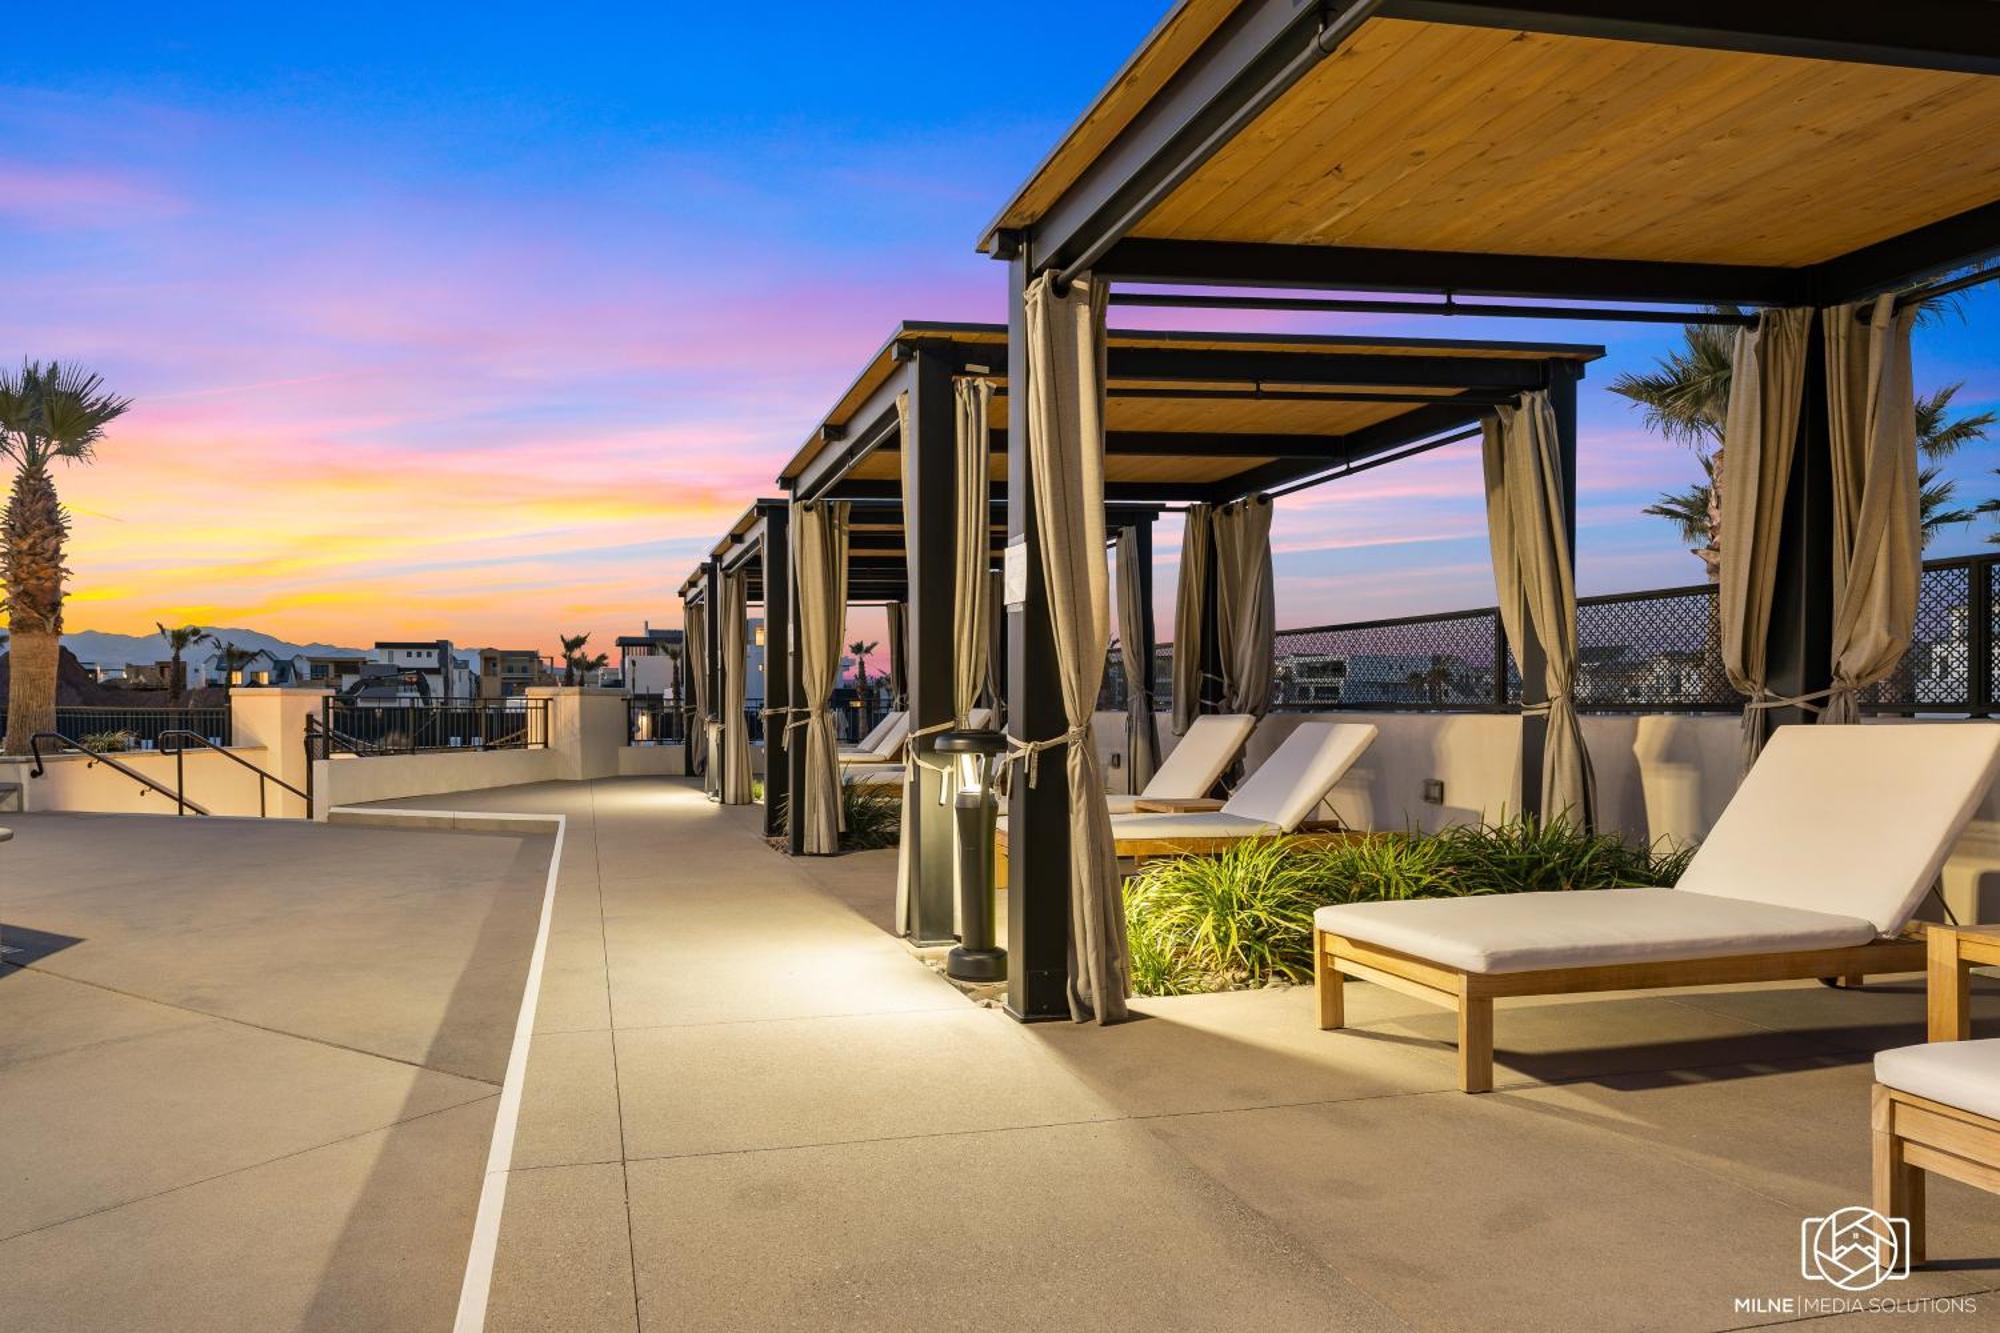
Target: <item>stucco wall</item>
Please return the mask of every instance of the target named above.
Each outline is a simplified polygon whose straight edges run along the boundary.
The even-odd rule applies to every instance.
[[[315,762],[314,796],[318,818],[332,807],[381,800],[431,795],[552,780],[560,777],[561,752],[553,748],[468,751],[440,751],[415,754],[359,757],[345,755]]]
[[[619,747],[617,772],[622,776],[682,776],[686,774],[685,751],[681,745],[662,745],[636,746],[626,745]]]
[[[176,808],[172,798],[146,788],[118,770],[74,753],[47,757],[42,778],[31,778],[29,762],[0,762],[0,781],[20,782],[28,811],[83,811],[174,815]],[[185,795],[215,815],[254,816],[258,815],[258,775],[209,750],[190,750],[185,756]],[[158,752],[132,751],[111,757],[173,790],[176,784],[175,758]],[[302,800],[272,785],[267,791],[270,815],[296,817],[304,813]],[[250,763],[268,768],[268,754],[262,747],[236,747],[231,751]]]

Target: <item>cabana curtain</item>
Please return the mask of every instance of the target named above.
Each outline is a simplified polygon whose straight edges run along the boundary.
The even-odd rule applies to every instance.
[[[1892,674],[1908,651],[1914,631],[1922,553],[1911,335],[1917,312],[1914,306],[1897,311],[1894,295],[1885,294],[1870,305],[1841,306],[1824,311],[1832,488],[1834,610],[1832,688],[1818,722],[1851,724],[1860,720],[1856,691]]]
[[[688,687],[688,699],[692,706],[687,733],[688,758],[691,771],[703,772],[705,789],[713,790],[709,775],[707,732],[707,607],[704,601],[685,604],[684,654],[686,658],[683,675]]]
[[[1025,292],[1029,453],[1042,568],[1068,730],[1061,736],[1014,744],[1033,784],[1042,750],[1062,746],[1068,787],[1071,872],[1069,999],[1073,1019],[1109,1022],[1125,1018],[1129,976],[1123,903],[1101,770],[1090,726],[1107,656],[1110,618],[1104,504],[1105,315],[1107,287],[1088,276],[1077,278],[1066,295],[1056,295],[1053,274],[1043,274]]]
[[[1176,735],[1184,735],[1194,719],[1199,715],[1203,682],[1201,645],[1206,589],[1214,523],[1211,507],[1203,502],[1189,505],[1186,511],[1177,585],[1172,686],[1172,726]]]
[[[1216,564],[1217,616],[1224,681],[1224,711],[1264,717],[1270,706],[1274,668],[1274,594],[1270,533],[1274,507],[1269,497],[1260,495],[1224,506],[1213,515],[1214,557]]]
[[[1484,423],[1483,457],[1488,517],[1499,612],[1508,641],[1522,645],[1531,631],[1543,652],[1548,736],[1541,775],[1541,807],[1546,817],[1563,814],[1587,827],[1595,825],[1595,778],[1571,692],[1577,659],[1576,598],[1567,530],[1565,492],[1554,409],[1545,390],[1524,395],[1518,407],[1502,407]]]
[[[1748,699],[1743,715],[1743,753],[1746,770],[1761,750],[1767,733],[1766,710],[1780,701],[1768,693],[1767,640],[1771,618],[1784,504],[1799,423],[1811,309],[1766,309],[1754,327],[1739,330],[1733,350],[1731,392],[1724,427],[1723,455],[1718,471],[1722,500],[1718,598],[1721,661],[1733,686]]]
[[[794,502],[791,512],[794,587],[796,591],[803,718],[793,718],[788,727],[804,728],[806,739],[803,791],[793,793],[793,817],[803,819],[803,850],[809,854],[837,853],[843,820],[834,724],[829,705],[836,682],[846,616],[847,556],[850,506],[844,502]]]
[[[1127,688],[1125,750],[1129,792],[1138,793],[1148,784],[1157,768],[1159,746],[1153,704],[1152,673],[1154,650],[1153,637],[1145,632],[1143,573],[1138,561],[1138,533],[1130,527],[1121,529],[1116,543],[1121,656]]]
[[[892,709],[906,709],[908,704],[907,631],[907,604],[903,602],[889,602],[885,606],[889,659],[889,680]]]
[[[988,379],[967,378],[955,381],[956,469],[954,616],[954,713],[958,727],[968,726],[972,710],[977,707],[989,668],[992,627],[991,599],[992,587],[989,529],[989,412],[994,386]]]
[[[720,738],[722,751],[718,789],[722,805],[750,804],[752,796],[751,763],[747,715],[747,575],[741,568],[722,575],[719,623],[722,671]]]

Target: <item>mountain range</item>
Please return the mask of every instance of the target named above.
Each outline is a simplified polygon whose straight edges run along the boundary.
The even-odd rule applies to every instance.
[[[62,643],[82,662],[123,666],[128,663],[148,663],[166,659],[169,651],[163,638],[157,634],[129,635],[95,631],[83,631],[62,636]],[[298,644],[256,631],[238,628],[216,628],[208,631],[215,641],[192,650],[195,655],[203,654],[224,643],[246,650],[268,649],[283,655],[338,655],[367,656],[367,650],[320,643]]]

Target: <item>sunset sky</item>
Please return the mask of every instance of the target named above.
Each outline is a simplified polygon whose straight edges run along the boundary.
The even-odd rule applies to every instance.
[[[777,16],[725,6],[17,6],[0,53],[0,248],[7,256],[0,356],[76,359],[137,401],[90,466],[57,479],[75,514],[69,628],[132,632],[183,619],[348,644],[411,636],[550,649],[558,631],[593,630],[600,640],[680,618],[673,591],[700,551],[757,494],[898,319],[1000,319],[1001,268],[972,251],[981,226],[1162,13],[1163,4],[1073,1],[1058,54],[1047,26],[955,6],[797,6]],[[1277,537],[1281,626],[1446,608],[1491,601],[1474,454],[1461,447],[1283,502]],[[1653,439],[1605,383],[1663,351],[1673,332],[1620,325],[1451,324],[1337,318],[1305,328],[1607,343],[1584,388],[1578,581],[1586,593],[1694,581],[1701,572],[1667,525],[1636,511],[1696,472],[1689,454]],[[2000,408],[2000,295],[1989,287],[1918,342],[1919,385],[1963,380],[1962,408]],[[2000,492],[1991,444],[1954,462],[1968,502]],[[1984,519],[1944,538],[1933,555],[1979,549],[1994,528]]]

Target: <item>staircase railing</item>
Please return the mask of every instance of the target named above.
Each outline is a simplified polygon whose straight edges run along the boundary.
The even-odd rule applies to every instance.
[[[258,776],[259,817],[268,817],[266,787],[272,783],[306,802],[306,817],[311,817],[312,798],[309,793],[291,784],[203,736],[183,729],[171,729],[158,734],[162,752],[172,754],[175,759],[177,785],[184,789],[184,756],[188,742],[216,753]],[[163,743],[171,739],[176,744],[170,749]]]
[[[94,751],[74,740],[55,732],[42,732],[31,736],[30,746],[34,764],[29,776],[37,778],[45,775],[42,745],[45,741],[52,743],[58,751],[70,751],[88,757],[87,769],[101,763],[131,779],[148,791],[158,792],[175,802],[177,816],[184,816],[191,810],[198,815],[207,816],[212,812],[184,795],[184,782],[177,763],[177,789],[173,789],[105,753]]]

